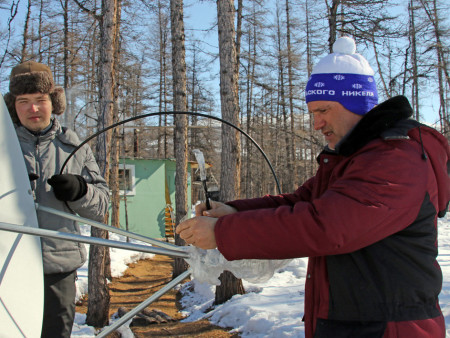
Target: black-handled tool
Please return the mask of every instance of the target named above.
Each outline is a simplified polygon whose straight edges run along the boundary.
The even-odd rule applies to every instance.
[[[206,166],[203,154],[199,149],[194,149],[193,152],[196,158],[200,172],[200,178],[202,182],[204,190],[205,196],[205,201],[207,209],[208,210],[212,209],[211,208],[210,201],[210,195],[207,188],[206,179]]]

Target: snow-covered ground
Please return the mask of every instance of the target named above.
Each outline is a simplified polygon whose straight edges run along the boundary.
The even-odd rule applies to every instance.
[[[443,285],[442,290],[440,296],[440,304],[446,323],[446,336],[450,338],[450,213],[447,213],[446,217],[440,220],[438,224],[439,238],[439,252],[438,261],[440,265],[443,272]]]
[[[215,286],[199,283],[195,279],[180,287],[183,297],[184,313],[187,317],[184,321],[193,321],[203,318],[209,319],[212,323],[224,327],[231,327],[243,337],[304,337],[304,327],[301,319],[303,315],[304,287],[307,259],[295,259],[288,266],[277,272],[267,283],[255,284],[244,281],[244,286],[248,294],[234,296],[231,300],[209,312],[205,313],[206,309],[210,308],[214,300]],[[440,296],[441,307],[446,320],[447,330],[447,336],[450,337],[450,217],[448,213],[445,219],[439,219],[439,255],[438,260],[441,266],[444,277],[443,289]],[[126,264],[152,255],[116,249],[111,249],[112,271],[114,276],[119,276],[126,270]],[[93,328],[84,325],[85,316],[77,313],[72,334],[73,337],[94,337],[95,332]],[[87,292],[87,264],[79,270],[79,278],[77,282],[78,295]],[[123,337],[134,337],[128,327],[126,325],[121,329]],[[111,239],[120,239],[120,236],[111,234]]]

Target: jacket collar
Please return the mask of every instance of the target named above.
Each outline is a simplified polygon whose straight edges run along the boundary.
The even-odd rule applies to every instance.
[[[69,130],[64,127],[62,127],[58,119],[54,118],[52,122],[51,128],[45,134],[39,135],[33,133],[21,125],[16,126],[16,131],[19,138],[26,140],[29,142],[41,142],[50,141],[55,138],[59,139],[63,143],[71,145],[76,146],[80,143],[78,136],[73,132],[69,132]]]
[[[374,139],[385,136],[397,126],[400,121],[409,119],[413,113],[411,106],[407,98],[403,96],[397,96],[383,102],[375,107],[366,114],[363,117],[358,123],[336,146],[336,153],[345,156],[349,156],[361,148]],[[410,129],[412,125],[408,123],[402,123],[400,129],[395,132],[406,135],[406,131]]]

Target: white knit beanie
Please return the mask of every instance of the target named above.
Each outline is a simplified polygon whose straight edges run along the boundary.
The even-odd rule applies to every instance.
[[[313,69],[312,74],[307,84],[305,94],[306,103],[313,101],[333,101],[341,103],[345,108],[354,113],[359,115],[363,115],[373,108],[378,102],[378,96],[374,76],[374,72],[365,58],[356,52],[356,46],[355,41],[351,38],[346,36],[337,39],[333,46],[333,52],[321,59]]]

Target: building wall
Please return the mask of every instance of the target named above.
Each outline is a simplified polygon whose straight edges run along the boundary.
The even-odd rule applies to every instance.
[[[130,192],[126,196],[121,194],[120,213],[120,222],[121,228],[133,232],[153,238],[165,238],[165,221],[164,217],[166,204],[166,183],[169,190],[170,201],[175,211],[175,168],[176,164],[174,160],[127,159],[119,161],[121,164],[134,165],[135,172],[134,191]],[[188,174],[188,206],[191,206],[191,178]],[[190,173],[190,166],[187,171]],[[127,223],[126,219],[128,219],[128,230]]]

